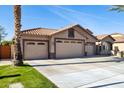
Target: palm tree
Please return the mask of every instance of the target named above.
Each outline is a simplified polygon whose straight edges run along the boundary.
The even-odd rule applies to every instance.
[[[21,6],[19,5],[14,5],[14,22],[15,26],[14,31],[15,31],[14,42],[14,60],[13,61],[15,66],[18,66],[23,65],[22,55],[21,51],[20,40],[20,36],[21,22]]]
[[[112,11],[124,12],[124,5],[115,5],[111,8],[109,9]]]

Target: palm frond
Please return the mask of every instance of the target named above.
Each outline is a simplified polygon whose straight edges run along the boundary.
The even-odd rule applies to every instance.
[[[123,12],[124,10],[124,5],[113,5],[113,7],[108,10],[112,11]]]

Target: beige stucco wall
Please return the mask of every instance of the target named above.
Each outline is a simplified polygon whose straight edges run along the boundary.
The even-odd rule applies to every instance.
[[[54,53],[54,38],[64,38],[69,39],[68,36],[68,31],[67,30],[62,32],[61,32],[52,36],[50,40],[50,53]],[[85,40],[86,38],[82,36],[79,32],[75,31],[75,37],[72,39],[80,39]]]
[[[117,46],[119,50],[120,51],[124,51],[124,42],[120,42],[116,43],[116,41],[113,45],[113,49],[114,51],[114,47]],[[120,37],[122,37],[123,39],[124,35],[122,34],[117,34],[113,35],[110,35],[115,38],[118,37],[122,38]]]
[[[114,43],[113,46],[113,50],[115,46],[117,46],[119,50],[120,51],[124,51],[124,43]]]
[[[94,42],[94,44],[97,40],[85,31],[82,29],[78,27],[73,27],[78,31],[86,38],[87,37],[89,39],[86,39],[86,42]]]
[[[68,38],[68,30],[61,32],[52,36],[55,38]],[[86,38],[79,33],[80,32],[75,31],[75,35],[74,39],[84,39]]]

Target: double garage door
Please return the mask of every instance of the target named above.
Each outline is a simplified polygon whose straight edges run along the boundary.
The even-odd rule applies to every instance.
[[[48,58],[48,42],[46,41],[25,41],[24,44],[24,59],[44,59]]]
[[[56,50],[55,48],[56,54],[56,58],[67,58],[76,57],[80,57],[84,56],[84,41],[80,40],[67,40],[57,39],[56,42]]]

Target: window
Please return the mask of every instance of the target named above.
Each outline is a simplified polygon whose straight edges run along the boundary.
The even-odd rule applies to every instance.
[[[37,45],[45,45],[45,43],[37,43]]]
[[[77,42],[78,44],[82,44],[82,42]]]
[[[72,28],[68,30],[68,37],[74,38],[74,28],[73,30]]]
[[[71,43],[77,43],[75,41],[71,41]]]
[[[27,43],[27,45],[34,45],[36,44],[32,42],[28,42],[30,43]]]
[[[69,43],[69,41],[64,41],[64,43]]]
[[[62,41],[55,41],[58,43],[62,43]]]

